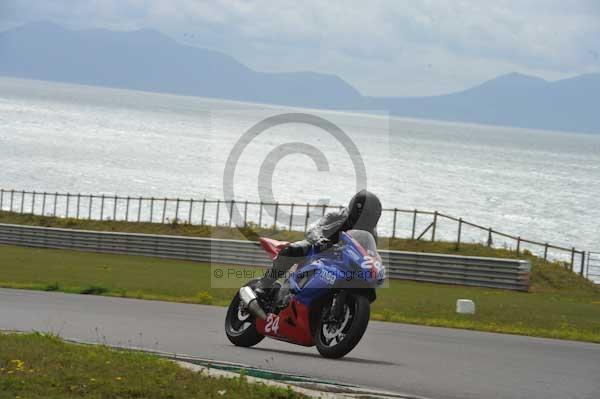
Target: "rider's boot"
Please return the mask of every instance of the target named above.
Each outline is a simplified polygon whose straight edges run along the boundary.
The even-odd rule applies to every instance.
[[[278,278],[285,278],[283,270],[284,271],[288,270],[289,268],[287,257],[281,255],[281,253],[273,260],[273,266],[268,269],[262,277],[257,283],[254,290],[257,296],[262,297],[266,297],[273,292],[274,284]],[[282,252],[285,253],[285,248]]]
[[[261,278],[256,284],[254,291],[258,297],[264,297],[266,296],[272,291],[274,284],[276,280],[271,276],[267,274]]]

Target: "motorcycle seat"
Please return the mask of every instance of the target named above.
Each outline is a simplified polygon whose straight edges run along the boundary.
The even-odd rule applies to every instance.
[[[268,253],[271,259],[275,259],[280,251],[284,248],[289,245],[289,242],[284,241],[280,241],[273,239],[265,237],[260,237],[259,239],[261,247]]]

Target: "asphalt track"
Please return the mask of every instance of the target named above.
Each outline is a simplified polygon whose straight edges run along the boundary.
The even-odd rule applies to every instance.
[[[225,308],[209,306],[19,290],[0,289],[0,330],[49,331],[68,338],[122,345],[141,346],[151,349],[243,364],[256,367],[321,378],[412,395],[439,399],[446,398],[558,398],[600,398],[600,345],[488,333],[377,322],[372,322],[359,346],[342,360],[328,360],[320,357],[315,348],[306,348],[268,339],[251,349],[232,347],[223,331]]]

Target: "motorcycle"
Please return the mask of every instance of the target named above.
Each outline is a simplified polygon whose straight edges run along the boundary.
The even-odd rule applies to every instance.
[[[258,280],[252,280],[239,290],[231,302],[226,315],[225,330],[228,338],[235,346],[250,347],[262,341],[265,336],[303,346],[316,346],[321,355],[328,358],[341,358],[351,351],[359,342],[366,330],[369,320],[371,303],[376,299],[375,289],[385,281],[385,268],[377,251],[374,237],[369,232],[361,230],[350,230],[341,234],[340,243],[321,253],[311,250],[303,263],[292,267],[289,277],[281,284],[277,281],[267,294],[257,296],[254,290]],[[260,237],[260,245],[274,259],[280,250],[290,243]]]

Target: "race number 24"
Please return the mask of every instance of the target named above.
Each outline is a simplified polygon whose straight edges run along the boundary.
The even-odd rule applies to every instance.
[[[279,325],[279,316],[274,314],[270,313],[267,318],[265,328],[265,332],[268,333],[272,333],[276,334],[278,333]]]

